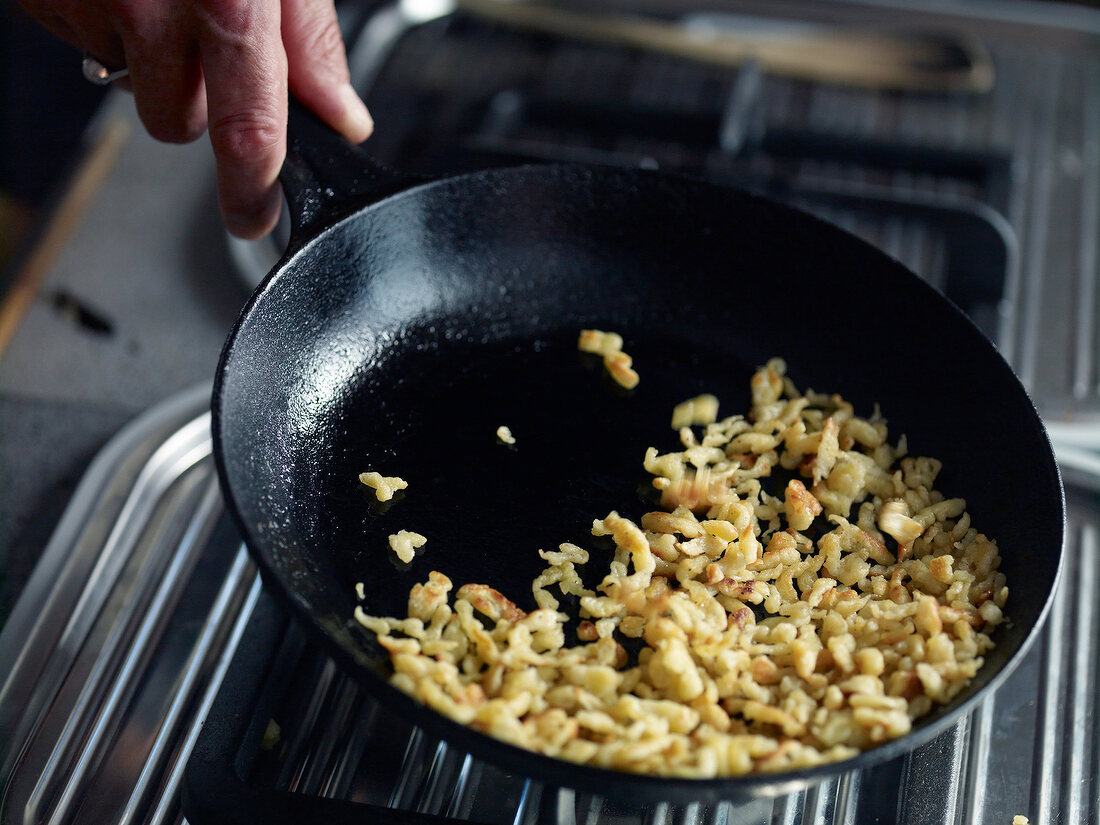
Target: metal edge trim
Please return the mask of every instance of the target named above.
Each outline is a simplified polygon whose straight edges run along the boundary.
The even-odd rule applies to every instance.
[[[140,415],[111,438],[88,467],[25,586],[0,634],[0,709],[4,704],[4,699],[21,675],[19,664],[25,640],[40,616],[42,607],[56,585],[56,571],[64,566],[85,524],[120,465],[145,442],[156,439],[158,446],[163,432],[189,420],[208,406],[211,387],[204,383],[173,396]],[[21,748],[22,744],[0,736],[0,799],[3,798],[8,778],[5,767],[10,763],[13,749]]]
[[[953,0],[925,0],[919,7],[920,12],[938,14],[959,18],[967,18],[1044,27],[1050,29],[1065,29],[1100,34],[1100,12],[1063,2],[1031,2],[1027,0],[1000,0],[996,3]],[[848,0],[824,0],[834,5],[852,5],[913,11],[915,7],[911,0],[868,0],[855,4]]]

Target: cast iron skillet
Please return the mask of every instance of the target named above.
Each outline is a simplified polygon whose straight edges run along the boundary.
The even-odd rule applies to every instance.
[[[739,191],[640,170],[560,166],[497,170],[426,182],[384,172],[296,109],[283,180],[296,225],[288,251],[249,301],[224,348],[213,396],[213,444],[226,499],[264,576],[342,667],[387,705],[452,745],[543,782],[637,800],[700,801],[777,794],[906,752],[934,737],[1004,677],[1035,637],[1058,577],[1065,512],[1058,470],[1038,414],[1008,365],[960,311],[902,266],[868,245],[813,217]],[[974,524],[999,540],[1010,587],[1009,616],[983,669],[957,700],[917,722],[911,734],[843,763],[787,773],[714,780],[655,778],[574,765],[517,749],[446,719],[388,686],[388,655],[352,617],[360,580],[368,613],[404,616],[409,588],[437,568],[456,583],[487,582],[531,609],[530,582],[544,566],[535,551],[567,540],[591,546],[590,522],[613,509],[639,516],[645,447],[676,448],[669,413],[676,402],[708,390],[723,400],[723,415],[745,409],[752,369],[778,354],[797,385],[842,393],[865,415],[879,402],[894,436],[907,433],[911,452],[942,459],[941,490],[966,497]],[[590,327],[619,331],[642,377],[630,393],[607,381],[599,364],[575,350],[578,330]],[[408,479],[405,496],[386,509],[356,477],[369,468]],[[385,537],[401,528],[423,533],[429,543],[409,566],[394,562]],[[501,423],[517,436],[514,449],[495,442]]]

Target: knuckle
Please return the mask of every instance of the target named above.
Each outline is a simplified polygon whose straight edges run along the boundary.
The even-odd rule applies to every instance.
[[[195,13],[202,24],[223,36],[236,36],[250,31],[256,21],[256,4],[245,0],[203,0],[195,5]]]
[[[223,116],[211,122],[209,126],[210,139],[216,153],[220,158],[239,163],[252,163],[269,155],[280,147],[285,127],[272,113],[260,110],[248,110]]]
[[[136,31],[142,28],[148,16],[147,12],[143,14],[142,4],[125,0],[113,4],[110,9],[110,15],[116,26],[128,31]]]

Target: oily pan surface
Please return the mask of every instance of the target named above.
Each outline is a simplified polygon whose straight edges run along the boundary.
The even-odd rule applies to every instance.
[[[540,560],[534,551],[588,535],[593,511],[639,511],[640,458],[655,434],[667,430],[669,409],[704,390],[743,408],[750,371],[776,352],[785,356],[796,384],[841,392],[866,416],[877,401],[887,413],[892,434],[907,433],[911,451],[942,459],[941,489],[965,497],[974,519],[999,540],[1011,589],[1012,627],[1000,629],[986,666],[951,710],[967,700],[1020,648],[1042,611],[1056,574],[1062,527],[1060,487],[1045,437],[1030,401],[990,344],[944,300],[882,254],[812,219],[738,193],[637,173],[541,169],[473,176],[413,190],[353,217],[310,244],[261,288],[226,349],[215,397],[215,435],[223,479],[255,556],[348,667],[399,706],[403,700],[379,683],[388,673],[388,656],[352,620],[355,582],[363,581],[372,614],[400,615],[410,587],[432,567],[459,581],[488,581],[523,605]],[[616,387],[575,351],[576,332],[583,327],[613,328],[623,334],[643,381],[631,394]],[[396,507],[381,515],[357,477],[365,468],[407,478],[411,489]],[[408,568],[395,565],[384,538],[393,528],[418,530],[434,539]],[[425,720],[475,749],[515,754],[425,713]],[[502,423],[517,435],[516,450],[485,449]],[[946,713],[939,710],[917,725],[926,730]]]

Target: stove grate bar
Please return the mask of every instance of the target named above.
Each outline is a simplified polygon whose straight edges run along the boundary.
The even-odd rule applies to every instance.
[[[302,728],[307,734],[301,738],[306,757],[289,784],[289,789],[312,795],[324,795],[323,788],[331,782],[337,756],[340,752],[339,741],[352,724],[357,703],[360,697],[358,689],[348,680],[342,678],[334,662],[330,660],[325,663],[317,688],[312,697]]]
[[[772,803],[772,813],[770,818],[757,820],[764,825],[799,825],[803,822],[806,805],[807,795],[806,791],[799,791],[793,794],[776,798]]]
[[[405,748],[398,780],[393,789],[387,802],[387,807],[398,809],[407,809],[415,804],[420,784],[424,775],[428,757],[429,747],[426,735],[421,729],[417,728],[412,731]]]
[[[524,783],[514,816],[512,818],[510,825],[532,825],[536,820],[539,802],[541,795],[541,784],[528,778]]]
[[[1097,350],[1100,346],[1097,334],[1097,281],[1100,274],[1100,165],[1100,153],[1094,149],[1100,145],[1100,105],[1084,106],[1080,156],[1081,168],[1080,172],[1081,186],[1079,249],[1077,262],[1076,345],[1075,349],[1072,394],[1077,401],[1094,399],[1100,388],[1100,378],[1097,374]],[[1095,63],[1087,70],[1083,100],[1100,101],[1100,63]]]
[[[1097,615],[1095,601],[1100,530],[1092,523],[1070,524],[1071,534],[1080,551],[1065,570],[1061,586],[1063,597],[1056,606],[1044,662],[1051,689],[1040,695],[1042,727],[1037,731],[1038,749],[1042,757],[1040,779],[1033,793],[1033,811],[1051,822],[1061,810],[1065,822],[1086,822],[1095,813],[1095,780],[1073,782],[1070,777],[1093,777],[1096,728],[1089,725],[1097,713],[1096,678],[1096,651],[1091,642],[1097,631]]]
[[[96,768],[110,739],[118,729],[120,713],[134,692],[152,648],[156,643],[179,594],[178,583],[198,561],[216,516],[220,513],[221,497],[217,484],[210,484],[188,529],[179,545],[164,543],[157,559],[145,568],[148,580],[160,579],[149,605],[136,598],[115,624],[110,641],[85,685],[28,803],[28,817],[58,825],[69,820],[87,778]],[[131,624],[143,608],[145,612],[135,632],[131,635]],[[159,561],[168,561],[168,566],[161,571]],[[47,805],[51,808],[47,819]]]
[[[980,704],[968,718],[967,729],[960,745],[966,754],[964,778],[959,788],[958,801],[956,810],[956,823],[979,822],[984,821],[984,796],[983,791],[987,786],[987,776],[993,756],[991,750],[994,722],[995,702],[987,701]]]
[[[204,674],[211,660],[223,645],[223,639],[233,619],[239,615],[241,601],[248,591],[256,588],[257,574],[243,546],[239,552],[212,606],[207,620],[181,673],[172,701],[126,806],[116,825],[135,825],[143,821],[149,798],[165,771],[166,763],[176,746],[187,711],[191,709]],[[177,764],[184,765],[190,751],[184,747],[175,754]],[[235,645],[229,639],[228,646],[235,650]],[[184,743],[191,737],[184,737]]]
[[[1031,811],[1047,813],[1053,811],[1063,768],[1059,742],[1062,727],[1060,723],[1061,699],[1066,687],[1065,661],[1073,645],[1066,637],[1070,606],[1067,596],[1073,596],[1073,590],[1066,594],[1069,576],[1064,575],[1059,586],[1061,597],[1054,600],[1047,622],[1047,629],[1041,654],[1041,666],[1044,688],[1037,697],[1038,705],[1034,762],[1035,768],[1030,807]]]
[[[9,678],[23,679],[32,683],[23,700],[19,716],[9,733],[13,742],[32,740],[41,729],[92,630],[126,565],[133,555],[158,503],[184,472],[200,460],[202,455],[194,449],[193,427],[186,427],[165,440],[141,467],[139,474],[125,493],[125,501],[102,545],[88,551],[94,562],[87,571],[79,573],[69,565],[85,560],[85,554],[70,553],[58,582],[58,592],[77,585],[72,604],[65,609],[51,597],[26,632],[51,651],[38,672],[31,672],[35,664],[22,657],[13,666]],[[122,620],[106,643],[99,664],[102,668],[125,654],[120,649],[126,637],[126,628],[134,623],[139,604],[136,598],[127,608]],[[158,573],[158,561],[154,560],[144,568],[145,592],[149,593]],[[64,628],[55,638],[39,639],[50,630],[49,623],[61,620]],[[76,729],[78,708],[70,716],[69,728]],[[1,761],[6,770],[14,767],[11,755]],[[125,433],[120,438],[124,441],[138,437]],[[141,429],[139,421],[134,432],[139,433]],[[4,684],[5,689],[12,687],[11,681]],[[166,562],[163,556],[159,560],[161,567]]]
[[[466,770],[469,757],[439,740],[436,744],[431,756],[428,770],[414,807],[417,812],[439,815],[445,815],[455,799],[461,795],[468,775]]]
[[[1097,555],[1100,551],[1100,532],[1095,525],[1087,524],[1082,527],[1078,543],[1080,549],[1076,579],[1075,617],[1073,637],[1076,641],[1069,666],[1071,692],[1066,771],[1070,777],[1090,777],[1096,775],[1097,752],[1094,729],[1090,729],[1089,720],[1095,719],[1098,711],[1096,690],[1098,665],[1096,649],[1086,641],[1096,637],[1098,613],[1095,598],[1097,575]],[[1086,782],[1065,782],[1062,804],[1066,822],[1096,821],[1097,805],[1096,795],[1088,796]]]
[[[354,722],[349,726],[349,731],[334,765],[322,791],[322,795],[333,798],[348,798],[363,754],[365,753],[378,716],[378,704],[371,702],[363,702]]]
[[[467,753],[463,758],[448,802],[442,811],[443,815],[449,818],[465,819],[468,815],[473,799],[473,794],[477,787],[482,774],[482,764]]]
[[[207,715],[214,702],[231,662],[261,594],[262,584],[243,545],[238,553],[230,579],[238,578],[238,584],[230,584],[233,590],[248,582],[248,591],[240,610],[235,615],[228,609],[218,623],[232,622],[224,647],[219,650],[210,678],[182,736],[180,745],[176,751],[153,810],[146,821],[146,825],[163,825],[180,820],[179,793],[186,765]]]

